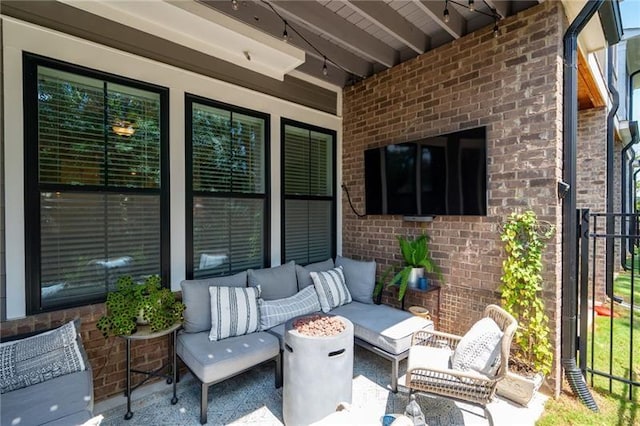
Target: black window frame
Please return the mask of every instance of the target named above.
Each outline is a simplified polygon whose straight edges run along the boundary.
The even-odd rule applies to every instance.
[[[170,176],[169,153],[169,89],[165,87],[31,53],[23,51],[23,85],[24,175],[25,241],[25,275],[26,311],[27,315],[53,311],[104,302],[107,294],[99,297],[89,297],[58,304],[47,307],[42,306],[40,265],[41,259],[40,194],[42,190],[55,191],[59,189],[69,193],[120,194],[158,194],[160,198],[160,275],[164,286],[170,289]],[[40,184],[39,179],[38,116],[38,65],[82,76],[156,93],[160,95],[160,188],[148,188],[110,187],[106,184],[100,185]]]
[[[185,93],[185,186],[186,258],[186,269],[185,273],[186,279],[194,279],[194,260],[193,215],[194,197],[199,196],[215,198],[263,199],[264,203],[263,244],[263,251],[262,268],[270,265],[271,217],[271,197],[270,160],[271,156],[270,143],[270,133],[271,129],[270,114],[218,101],[190,93]],[[234,113],[252,116],[264,120],[265,124],[264,133],[265,137],[264,144],[264,194],[236,192],[193,191],[193,151],[192,146],[193,118],[193,106],[194,102],[209,107],[230,111],[232,117]],[[202,279],[222,276],[233,275],[231,262],[230,269],[224,274],[211,275],[210,277],[202,277]]]
[[[337,132],[333,130],[290,119],[281,117],[281,131],[280,135],[281,143],[280,147],[281,161],[281,246],[281,262],[283,265],[286,261],[285,226],[286,210],[285,205],[287,200],[329,201],[331,201],[331,226],[332,230],[331,241],[331,257],[335,260],[337,253],[337,152]],[[303,195],[287,195],[286,191],[285,174],[285,128],[287,125],[314,132],[326,134],[332,136],[332,196]]]

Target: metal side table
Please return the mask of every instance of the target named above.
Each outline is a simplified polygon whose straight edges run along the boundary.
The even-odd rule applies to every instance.
[[[119,336],[126,340],[126,389],[125,394],[127,398],[127,412],[124,417],[127,420],[131,419],[133,415],[131,408],[131,393],[140,386],[152,377],[161,377],[165,378],[168,384],[173,384],[173,396],[170,403],[174,405],[179,401],[176,395],[177,373],[176,340],[178,330],[182,327],[182,323],[177,323],[166,329],[155,332],[151,331],[149,326],[139,326],[136,332],[128,336]],[[153,371],[144,371],[131,368],[131,342],[135,340],[148,340],[165,336],[170,335],[170,340],[168,356],[168,363]],[[131,373],[136,373],[148,376],[132,388],[131,383]],[[170,370],[166,373],[163,372],[168,368]]]

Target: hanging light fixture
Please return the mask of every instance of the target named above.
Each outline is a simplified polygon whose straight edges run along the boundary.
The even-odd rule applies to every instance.
[[[325,55],[323,65],[322,72],[325,77],[329,75],[328,74],[327,59]]]
[[[474,0],[469,0],[468,3],[469,12],[470,11],[475,11],[475,7]]]
[[[238,0],[231,0],[232,8],[235,11],[237,11],[239,7]]]
[[[113,132],[117,135],[125,137],[131,137],[135,132],[135,128],[133,127],[133,123],[123,120],[117,120],[113,123],[112,128]]]
[[[288,42],[289,40],[289,36],[287,30],[287,24],[288,26],[286,19],[284,22],[284,28],[282,36],[283,40],[283,41]]]
[[[445,8],[443,14],[444,21],[445,23],[449,23],[450,19],[450,15],[448,7],[448,0],[445,0]]]

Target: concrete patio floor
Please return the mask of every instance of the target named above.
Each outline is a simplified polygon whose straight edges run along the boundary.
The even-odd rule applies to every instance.
[[[237,425],[282,425],[282,389],[274,388],[273,363],[266,364],[211,387],[209,393],[208,425],[232,424]],[[171,406],[171,387],[163,381],[144,386],[132,393],[132,409],[134,416],[130,421],[123,420],[126,409],[126,397],[120,396],[96,403],[93,414],[105,416],[102,425],[199,425],[199,384],[189,375],[185,375],[178,384],[178,403]],[[349,418],[345,421],[336,420],[334,415],[329,424],[379,424],[383,415],[389,413],[402,413],[408,401],[408,391],[402,386],[397,394],[390,392],[388,386],[389,362],[363,349],[355,347],[353,383],[353,396]],[[481,407],[446,399],[420,395],[418,399],[430,426],[458,425],[463,426],[484,426],[489,424]],[[488,407],[493,417],[494,425],[533,425],[543,412],[546,396],[538,394],[526,408],[497,397]],[[399,383],[405,383],[402,376]]]

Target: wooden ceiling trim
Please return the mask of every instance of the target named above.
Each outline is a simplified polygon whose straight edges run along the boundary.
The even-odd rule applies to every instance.
[[[590,69],[586,58],[582,52],[578,49],[578,101],[579,109],[587,109],[591,108],[602,107],[606,105],[605,100],[599,90],[593,74]]]

